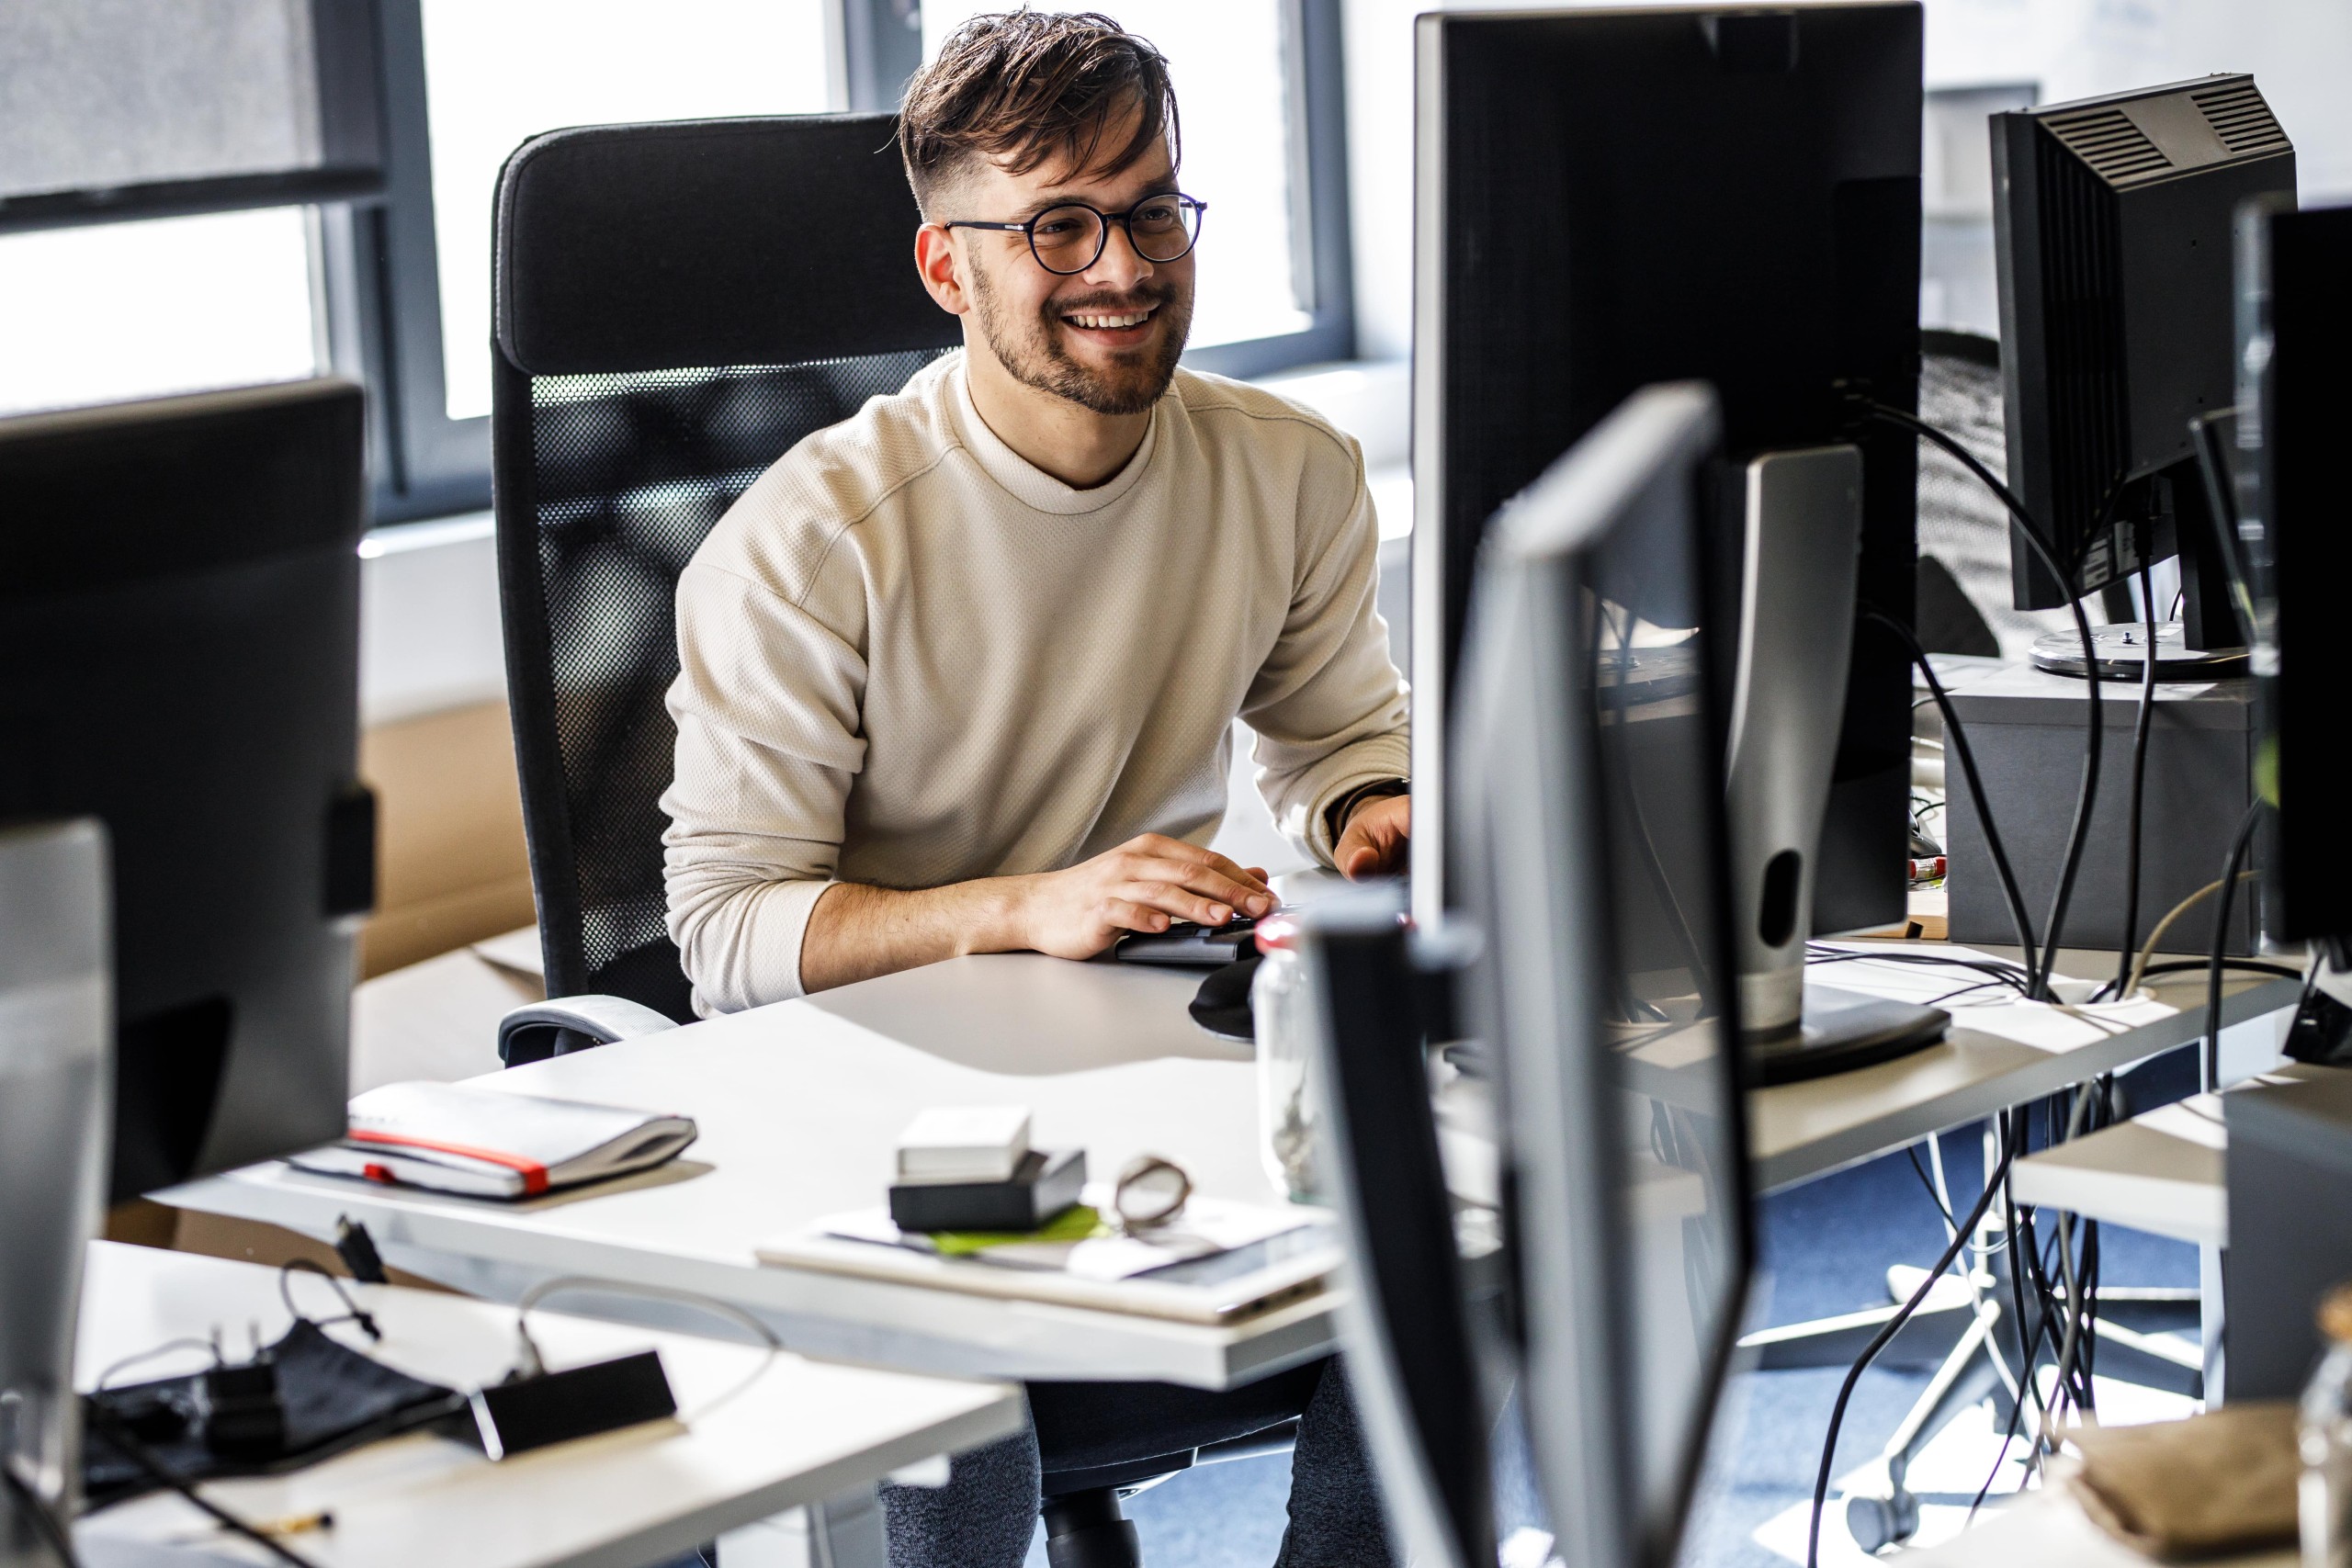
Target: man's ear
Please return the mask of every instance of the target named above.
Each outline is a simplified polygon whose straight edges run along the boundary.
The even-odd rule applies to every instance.
[[[960,255],[952,232],[938,224],[925,222],[916,232],[915,261],[924,288],[944,310],[962,317],[973,307],[964,278],[965,259]]]

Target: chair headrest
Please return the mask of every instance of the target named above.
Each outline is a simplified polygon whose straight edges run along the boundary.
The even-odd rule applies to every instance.
[[[528,375],[617,374],[686,367],[787,364],[960,344],[960,325],[922,290],[911,256],[920,217],[896,150],[892,115],[779,117],[582,128],[548,132],[510,155],[498,182],[494,249],[495,340],[504,357]]]

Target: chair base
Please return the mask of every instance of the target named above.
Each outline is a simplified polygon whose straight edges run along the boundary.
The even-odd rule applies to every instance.
[[[1121,1515],[1121,1489],[1105,1485],[1046,1499],[1041,1511],[1047,1533],[1046,1547],[1049,1568],[1142,1568],[1139,1537],[1134,1525]]]

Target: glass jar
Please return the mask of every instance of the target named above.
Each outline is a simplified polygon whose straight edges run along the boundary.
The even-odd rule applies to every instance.
[[[2318,1318],[2330,1347],[2302,1395],[2299,1415],[2299,1446],[2302,1464],[2298,1507],[2302,1568],[2352,1568],[2352,1285],[2339,1286],[2323,1301]]]
[[[1291,1201],[1317,1202],[1317,1187],[1314,1168],[1314,1117],[1308,1080],[1313,1047],[1305,964],[1295,945],[1295,926],[1288,917],[1277,915],[1259,921],[1253,938],[1262,959],[1251,986],[1251,1014],[1255,1038],[1261,1156],[1270,1180],[1279,1197]]]

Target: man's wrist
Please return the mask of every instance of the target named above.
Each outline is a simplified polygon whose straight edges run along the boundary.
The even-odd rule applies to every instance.
[[[968,923],[962,947],[964,953],[1023,951],[1031,945],[1026,927],[1027,900],[1036,878],[1033,875],[1007,875],[978,880],[970,886],[980,907],[972,912],[979,918]]]
[[[1336,846],[1357,810],[1372,800],[1397,797],[1409,794],[1409,780],[1392,778],[1370,782],[1349,792],[1327,808],[1326,823],[1332,843]]]

